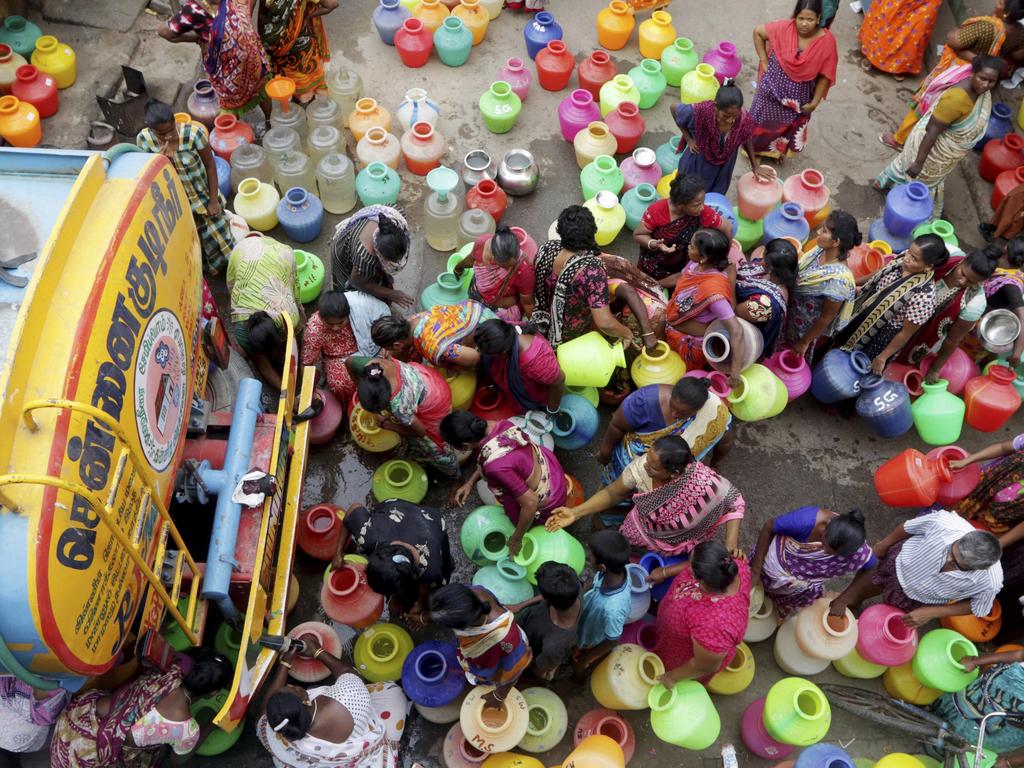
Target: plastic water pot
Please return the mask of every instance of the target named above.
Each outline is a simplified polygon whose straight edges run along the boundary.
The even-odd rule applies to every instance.
[[[939,371],[940,377],[948,382],[948,391],[956,395],[961,395],[968,382],[973,378],[979,376],[981,372],[978,366],[962,348],[957,347]],[[922,374],[930,368],[935,355],[927,355],[921,362],[918,367]]]
[[[999,601],[995,600],[989,614],[984,617],[977,617],[972,614],[942,617],[940,621],[941,626],[958,632],[969,640],[976,642],[991,642],[1001,629],[1002,623],[1002,608]]]
[[[635,735],[631,724],[615,712],[604,708],[598,708],[587,712],[578,720],[573,732],[573,745],[578,747],[583,740],[592,735],[601,735],[606,736],[618,744],[623,753],[624,763],[628,764],[632,758],[635,750]]]
[[[903,384],[887,380],[880,376],[872,373],[866,375],[861,381],[861,393],[857,399],[856,410],[859,416],[864,419],[878,436],[884,438],[893,438],[908,432],[913,425],[913,418],[909,391]]]
[[[643,349],[634,361],[631,370],[631,377],[638,388],[652,384],[667,384],[674,385],[686,372],[686,367],[679,355],[672,350],[666,342],[658,340],[656,350],[652,353]]]
[[[384,605],[384,597],[373,591],[369,586],[363,564],[346,564],[339,568],[333,569],[321,589],[321,602],[328,617],[336,622],[357,628],[369,627],[375,623],[382,613]]]
[[[867,662],[892,667],[907,663],[912,659],[917,648],[918,640],[918,631],[903,624],[902,617],[906,614],[895,607],[882,603],[878,603],[870,606],[862,611],[858,621],[858,633],[857,651]]]
[[[853,760],[847,752],[836,745],[827,743],[820,743],[811,746],[801,752],[796,760],[795,768],[856,768]]]
[[[788,392],[788,398],[790,403],[805,393],[811,387],[812,375],[811,370],[805,358],[796,354],[792,350],[782,349],[764,360],[762,364],[771,371],[782,381]]]
[[[485,505],[477,508],[470,513],[463,522],[459,530],[460,543],[468,558],[476,564],[481,566],[493,564],[508,558],[508,549],[507,542],[516,529],[505,513],[503,507],[495,505]]]
[[[748,643],[754,643],[763,641],[769,638],[777,630],[776,610],[773,602],[769,597],[765,596],[763,586],[758,585],[751,589],[748,624],[744,636],[744,641]]]
[[[909,236],[917,226],[931,218],[933,209],[933,202],[928,187],[923,183],[916,180],[893,187],[887,194],[883,218],[886,229],[897,236]]]
[[[828,352],[814,368],[812,374],[811,393],[820,402],[828,404],[855,397],[860,393],[860,381],[871,369],[871,360],[867,355],[859,351],[849,352],[839,349],[833,349]]]
[[[362,633],[356,641],[353,652],[353,664],[357,672],[368,682],[396,681],[400,679],[403,665],[406,658],[413,649],[413,641],[406,629],[393,624],[381,623],[374,625]]]
[[[648,573],[641,565],[630,563],[626,565],[626,574],[629,585],[631,597],[631,605],[627,619],[627,623],[638,621],[646,614],[650,606],[652,596],[650,586],[646,581]]]
[[[867,661],[859,654],[855,648],[845,656],[832,661],[832,666],[842,675],[855,679],[873,679],[881,676],[888,669],[883,665],[875,664]]]
[[[515,562],[526,569],[528,582],[536,585],[536,572],[543,563],[554,561],[569,565],[578,574],[582,573],[586,558],[582,544],[564,529],[553,532],[548,531],[544,526],[535,526],[523,536],[522,544],[519,554],[514,558]]]
[[[975,645],[961,634],[951,629],[942,628],[931,630],[922,636],[912,663],[914,676],[925,685],[949,693],[954,693],[963,689],[979,675],[978,668],[966,673],[959,661],[965,656],[977,656],[978,651]]]
[[[965,402],[947,390],[948,382],[942,379],[934,384],[922,383],[923,393],[912,405],[912,413],[915,426],[922,440],[931,445],[948,445],[959,439],[966,410]]]
[[[495,709],[487,705],[483,698],[494,689],[494,686],[477,686],[471,690],[464,701],[460,715],[461,728],[467,741],[478,750],[485,753],[506,751],[516,746],[526,734],[528,725],[528,705],[521,692],[514,688],[510,689],[506,698],[500,708]]]
[[[988,368],[987,373],[968,382],[964,390],[964,401],[966,406],[965,421],[972,427],[982,432],[994,432],[1001,428],[1020,407],[1021,397],[1013,386],[1016,375],[1012,369],[999,365],[994,365]]]
[[[344,513],[342,508],[332,504],[325,503],[312,505],[303,510],[296,533],[298,545],[306,554],[317,559],[328,561],[334,557],[343,527],[342,520]]]
[[[610,345],[601,334],[596,331],[592,331],[559,345],[556,352],[560,366],[565,376],[565,384],[573,386],[585,386],[606,387],[617,367],[625,367],[626,363],[621,341]]]
[[[782,743],[771,737],[764,725],[763,717],[765,702],[765,697],[761,697],[750,703],[744,711],[740,723],[740,733],[743,743],[752,754],[765,760],[778,760],[789,756],[796,749],[793,745]]]
[[[717,740],[721,726],[719,715],[704,686],[693,680],[684,680],[679,682],[670,690],[660,683],[651,689],[648,700],[651,710],[651,726],[657,736],[668,743],[692,750],[704,750]]]
[[[561,768],[613,768],[623,768],[625,760],[622,750],[612,738],[599,734],[593,734],[583,739],[580,743],[561,764]]]
[[[826,669],[829,665],[829,660],[809,656],[796,641],[797,615],[790,615],[779,627],[776,633],[773,648],[773,654],[776,662],[782,670],[792,675],[811,676],[818,674]]]
[[[888,694],[894,698],[920,706],[927,706],[934,702],[943,692],[923,684],[915,675],[912,668],[912,661],[901,665],[888,668],[883,676],[883,684]]]
[[[665,671],[664,665],[659,657],[634,644],[623,644],[617,646],[592,672],[590,683],[594,697],[602,706],[615,710],[640,710],[648,708],[648,695]]]
[[[875,488],[883,502],[890,506],[899,507],[927,507],[934,503],[937,497],[940,483],[949,482],[951,475],[947,461],[931,459],[915,449],[908,448],[879,467],[875,472],[874,481]]]
[[[707,688],[710,692],[720,695],[734,695],[746,690],[754,679],[755,671],[755,660],[750,648],[744,643],[740,643],[737,647],[733,658],[726,667],[715,674],[707,683]]]
[[[656,621],[652,616],[646,615],[639,620],[625,625],[619,643],[629,643],[639,645],[645,650],[652,651],[656,647],[658,635]]]
[[[978,485],[981,475],[981,464],[973,463],[959,470],[951,470],[951,479],[947,482],[940,482],[936,503],[946,509],[952,509],[960,501],[967,497]],[[957,446],[944,446],[933,449],[927,453],[928,457],[934,460],[942,460],[943,458],[947,461],[962,460],[968,456],[968,452]]]
[[[299,638],[305,635],[313,635],[325,650],[336,657],[340,657],[342,650],[342,643],[336,632],[328,625],[321,622],[311,621],[299,624],[290,630],[288,636],[294,638]],[[303,657],[296,655],[292,661],[292,668],[289,672],[289,676],[300,682],[306,683],[317,682],[328,677],[331,673],[326,666],[318,660]]]
[[[568,729],[568,715],[565,705],[557,694],[548,688],[532,687],[521,691],[527,703],[527,725],[526,734],[518,744],[518,748],[531,753],[547,752],[555,747],[562,739]]]
[[[680,556],[666,556],[656,552],[647,552],[639,559],[639,566],[649,574],[656,568],[661,567],[666,567],[678,564],[684,562],[688,558]],[[652,587],[651,592],[653,599],[658,600],[662,599],[667,592],[671,584],[671,580],[666,580]]]
[[[474,575],[472,581],[474,585],[485,587],[493,594],[499,602],[505,605],[513,605],[527,600],[533,597],[534,593],[533,586],[527,581],[525,568],[506,558],[494,564],[482,567]]]
[[[401,686],[406,695],[415,703],[430,707],[440,707],[458,699],[467,686],[465,675],[458,661],[455,643],[450,640],[429,640],[417,645],[406,657],[401,670]]]
[[[827,698],[817,686],[807,680],[797,677],[787,677],[774,683],[766,696],[764,714],[764,724],[769,734],[778,741],[798,746],[808,746],[822,740],[827,733],[831,722],[831,712]]]
[[[796,641],[801,650],[807,655],[831,661],[845,656],[855,647],[858,636],[857,620],[848,608],[843,617],[833,617],[829,612],[830,598],[822,597],[796,614]]]

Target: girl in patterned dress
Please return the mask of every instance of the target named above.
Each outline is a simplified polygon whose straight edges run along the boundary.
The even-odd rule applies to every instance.
[[[342,292],[331,291],[321,294],[318,304],[318,311],[310,316],[302,337],[302,366],[314,366],[321,362],[328,388],[343,404],[347,404],[355,391],[355,385],[345,363],[348,358],[357,352],[357,342],[349,321],[349,308],[347,299]]]

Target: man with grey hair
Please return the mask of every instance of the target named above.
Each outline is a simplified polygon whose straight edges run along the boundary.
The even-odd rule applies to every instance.
[[[879,562],[875,568],[860,572],[847,589],[831,603],[831,613],[841,616],[847,607],[856,607],[867,599],[881,594],[885,603],[907,612],[903,620],[909,627],[918,627],[934,619],[971,613],[979,617],[987,617],[1002,586],[1001,548],[998,538],[992,533],[975,529],[967,521],[950,511],[940,510],[906,521],[872,548]]]

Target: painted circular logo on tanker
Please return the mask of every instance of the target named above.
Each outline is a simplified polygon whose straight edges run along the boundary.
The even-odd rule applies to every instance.
[[[184,401],[187,392],[184,337],[178,318],[170,310],[160,310],[151,317],[140,339],[134,387],[134,403],[136,422],[142,449],[146,458],[154,469],[161,471],[168,467],[177,449],[184,423],[183,411],[188,406]]]

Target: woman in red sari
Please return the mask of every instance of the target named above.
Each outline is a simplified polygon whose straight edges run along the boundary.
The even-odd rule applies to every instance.
[[[689,260],[681,272],[661,281],[662,286],[673,288],[666,315],[666,338],[670,346],[683,358],[688,370],[704,367],[707,362],[703,352],[703,336],[709,324],[717,319],[721,319],[729,331],[732,341],[732,369],[729,374],[733,385],[737,384],[744,355],[742,330],[736,317],[733,283],[726,273],[730,243],[729,239],[719,230],[701,229],[694,234],[689,246]]]
[[[745,560],[734,558],[722,543],[715,541],[706,541],[694,547],[688,562],[673,566],[655,568],[649,578],[656,585],[671,577],[675,577],[660,605],[657,616],[657,639],[653,651],[663,660],[666,671],[660,681],[669,689],[682,680],[696,679],[704,683],[730,663],[747,628],[751,583],[750,567]]]
[[[811,115],[825,97],[835,81],[838,56],[836,42],[830,31],[819,27],[822,10],[821,0],[798,0],[791,18],[774,21],[756,28],[753,35],[754,45],[760,60],[758,85],[751,108],[751,116],[758,125],[753,136],[754,149],[761,155],[781,159],[791,153],[802,151],[806,144],[807,128]]]
[[[270,106],[264,92],[264,86],[269,78],[270,69],[266,51],[252,23],[253,0],[210,0],[211,11],[203,4],[194,0],[185,0],[181,5],[181,11],[168,20],[165,27],[159,30],[160,37],[175,43],[198,43],[201,49],[204,69],[217,94],[222,110],[240,116],[258,105],[269,119]]]
[[[557,411],[564,391],[565,378],[553,349],[544,337],[531,328],[513,325],[502,320],[494,319],[480,323],[474,334],[477,349],[483,356],[483,364],[488,370],[494,382],[526,411],[537,410]]]
[[[471,267],[473,274],[468,297],[482,303],[496,313],[501,319],[516,322],[532,314],[535,304],[535,289],[536,277],[532,258],[522,252],[516,234],[509,227],[501,227],[492,235],[482,235],[476,239],[471,252],[453,268],[457,277]]]

